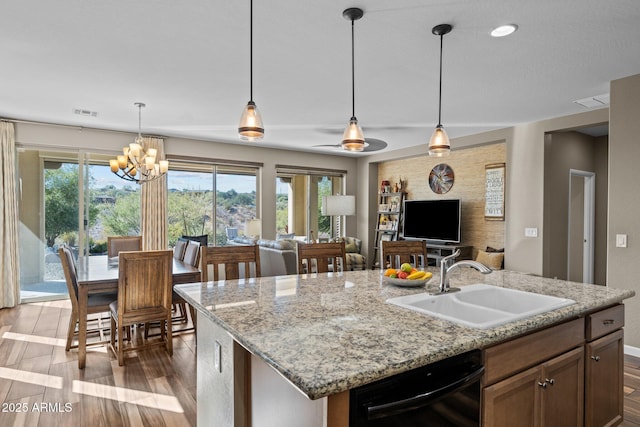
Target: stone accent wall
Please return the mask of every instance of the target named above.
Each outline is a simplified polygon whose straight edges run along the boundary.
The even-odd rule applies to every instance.
[[[452,151],[449,157],[434,158],[427,155],[406,159],[382,162],[378,166],[378,176],[380,180],[389,180],[392,186],[401,179],[406,180],[406,186],[407,200],[460,199],[462,203],[461,213],[462,217],[461,230],[462,244],[473,246],[473,254],[474,258],[479,249],[484,250],[488,245],[497,248],[504,248],[505,221],[487,220],[484,216],[485,174],[485,165],[499,163],[506,163],[506,146],[504,142]],[[429,174],[432,168],[439,163],[446,163],[453,169],[455,176],[454,185],[448,193],[440,195],[435,193],[430,189],[428,181]],[[505,211],[505,218],[510,214]]]

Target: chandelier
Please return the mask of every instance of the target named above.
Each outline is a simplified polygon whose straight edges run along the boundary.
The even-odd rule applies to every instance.
[[[146,106],[144,103],[137,102],[133,104],[138,107],[139,111],[138,135],[134,142],[123,148],[123,154],[118,156],[114,159],[110,159],[110,168],[113,173],[122,179],[140,184],[157,179],[166,174],[168,170],[168,160],[157,160],[157,149],[146,147],[141,133],[141,109]]]

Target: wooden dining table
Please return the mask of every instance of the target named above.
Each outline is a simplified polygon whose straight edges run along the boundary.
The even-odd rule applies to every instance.
[[[118,263],[110,259],[106,256],[89,256],[78,262],[78,295],[79,317],[78,346],[78,368],[83,369],[86,364],[87,313],[88,296],[91,294],[109,292],[117,292],[118,288]],[[184,263],[174,258],[172,270],[173,285],[196,282],[201,281],[201,274],[199,269],[189,264]]]

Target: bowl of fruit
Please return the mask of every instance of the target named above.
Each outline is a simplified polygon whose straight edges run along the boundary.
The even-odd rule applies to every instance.
[[[423,286],[432,279],[432,273],[420,270],[418,270],[408,263],[403,263],[400,267],[400,269],[396,269],[390,268],[385,271],[383,280],[384,282],[398,286],[409,287],[414,287]]]

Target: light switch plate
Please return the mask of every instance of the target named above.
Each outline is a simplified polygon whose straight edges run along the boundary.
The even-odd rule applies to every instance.
[[[215,341],[214,346],[214,369],[221,373],[221,344],[217,341]]]
[[[538,229],[534,227],[532,228],[525,228],[525,237],[538,237]]]
[[[616,237],[616,247],[625,248],[627,247],[627,235],[625,234],[617,234]]]

